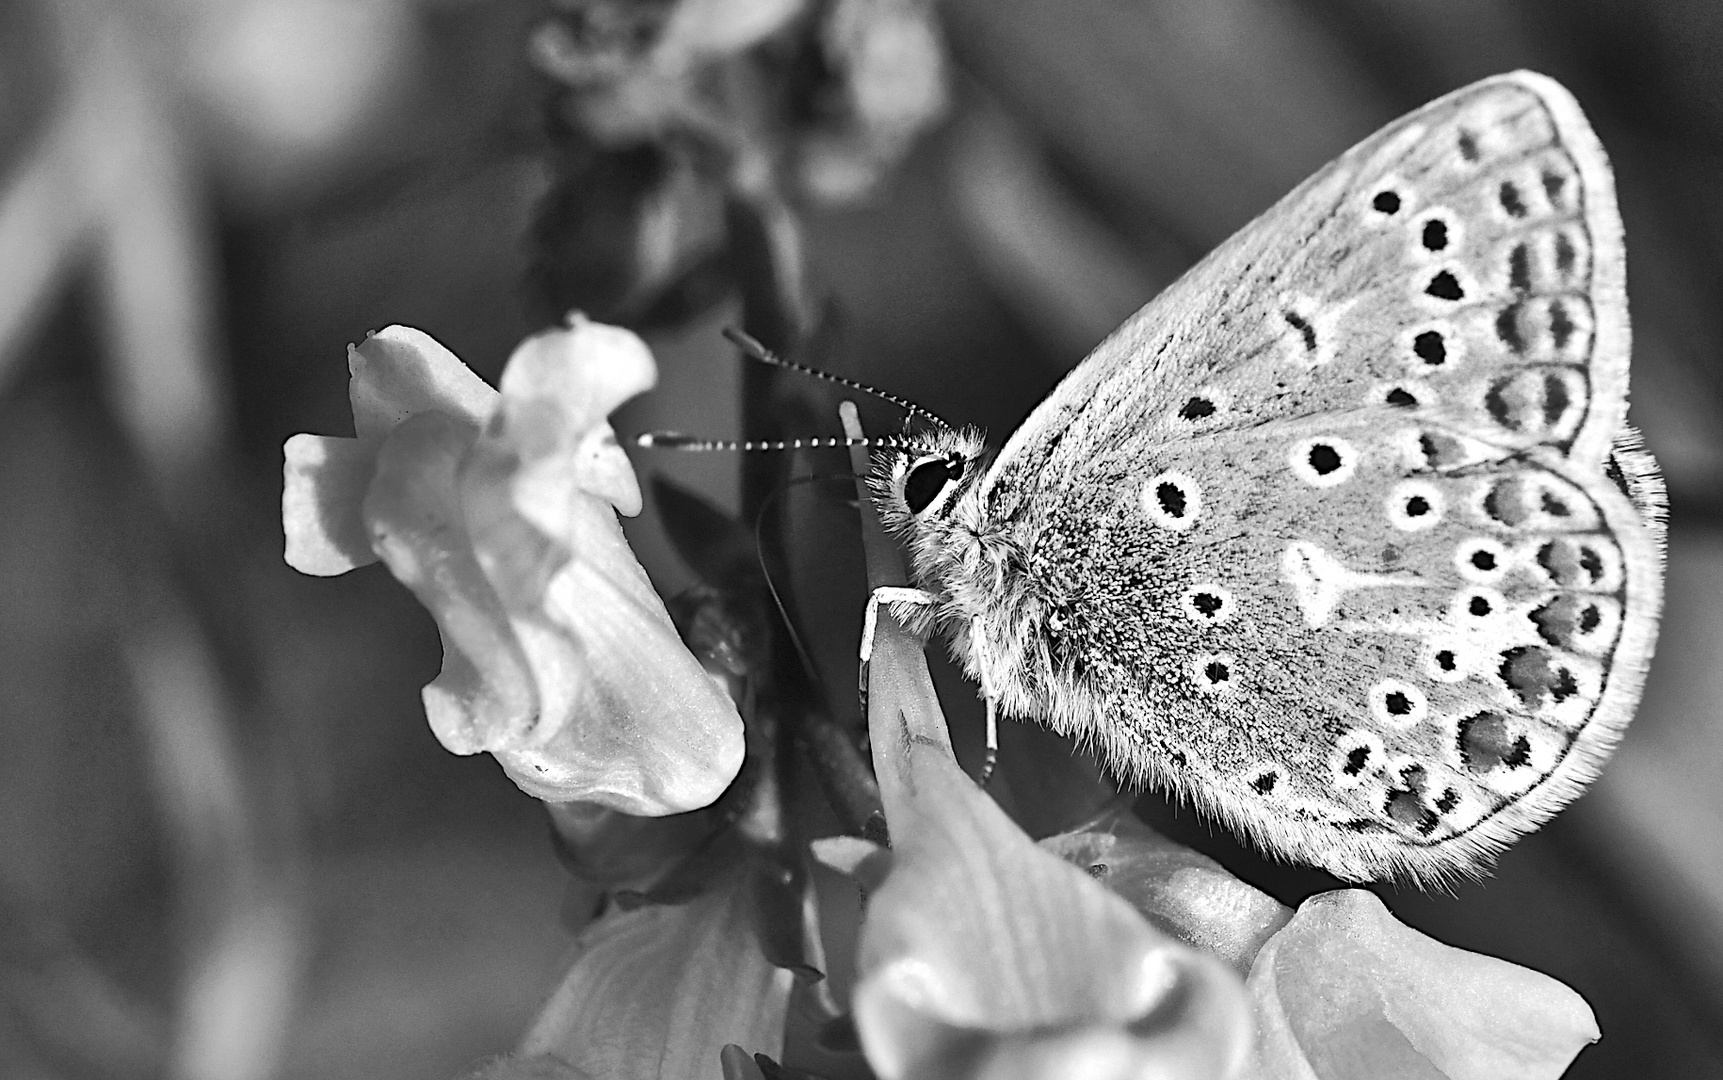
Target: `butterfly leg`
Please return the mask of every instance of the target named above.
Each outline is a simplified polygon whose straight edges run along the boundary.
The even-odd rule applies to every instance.
[[[986,741],[983,762],[976,780],[977,786],[986,787],[994,772],[998,757],[998,728],[996,699],[989,694],[985,697],[986,715]]]
[[[875,635],[877,631],[878,609],[882,603],[913,632],[924,633],[926,620],[914,617],[916,607],[931,612],[936,597],[924,590],[902,587],[881,587],[871,592],[864,614],[864,620],[859,652],[860,659],[858,692],[863,716],[867,714],[869,670]]]
[[[879,606],[884,603],[894,616],[905,622],[912,632],[924,632],[926,619],[916,618],[914,608],[931,609],[936,597],[922,589],[899,587],[880,587],[871,593],[865,611],[859,658],[865,666],[870,661],[877,624]]]

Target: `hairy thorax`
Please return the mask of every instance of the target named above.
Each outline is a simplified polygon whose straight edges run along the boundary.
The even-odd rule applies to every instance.
[[[985,510],[982,493],[972,486],[936,521],[920,523],[910,534],[909,545],[916,584],[934,596],[933,625],[946,639],[953,657],[1005,715],[1063,726],[1052,704],[1059,699],[1060,666],[1055,658],[1057,610],[1060,603],[1056,582],[1034,572],[1035,531],[1027,522],[993,519]]]

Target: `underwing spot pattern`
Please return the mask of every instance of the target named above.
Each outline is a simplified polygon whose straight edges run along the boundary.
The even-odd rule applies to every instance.
[[[1288,463],[1295,477],[1307,485],[1317,488],[1331,488],[1340,486],[1352,478],[1359,466],[1359,453],[1350,441],[1334,436],[1319,436],[1298,441],[1290,448]]]
[[[1396,179],[1373,190],[1367,211],[1380,225],[1395,221],[1408,240],[1414,293],[1424,306],[1468,311],[1465,326],[1429,325],[1414,328],[1402,339],[1408,370],[1448,371],[1457,359],[1457,346],[1467,338],[1492,339],[1511,359],[1524,360],[1537,371],[1508,370],[1478,390],[1486,415],[1518,444],[1565,443],[1577,434],[1587,415],[1591,392],[1585,369],[1594,336],[1594,315],[1586,291],[1595,257],[1578,198],[1575,167],[1544,118],[1527,113],[1500,129],[1487,123],[1455,133],[1453,164],[1464,173],[1479,173],[1476,199],[1411,211],[1416,187]],[[1468,245],[1467,213],[1509,223],[1507,230],[1489,223],[1477,245]],[[1388,403],[1408,408],[1420,399],[1407,388]],[[1480,319],[1490,322],[1489,332],[1478,334],[1472,326]],[[1528,155],[1518,148],[1527,139],[1539,148]]]
[[[1187,588],[1180,596],[1180,607],[1187,619],[1200,626],[1214,626],[1229,621],[1236,612],[1236,604],[1230,591],[1214,582],[1205,582]]]
[[[1166,780],[1275,854],[1316,862],[1354,880],[1404,872],[1429,882],[1468,867],[1572,798],[1630,711],[1656,607],[1655,541],[1628,518],[1598,461],[1625,402],[1623,255],[1606,165],[1570,100],[1536,75],[1497,78],[1414,115],[1342,159],[1101,349],[993,460],[981,496],[956,495],[913,524],[920,579],[945,586],[953,615],[969,617],[970,664],[1007,704],[1057,724],[1094,712],[1091,734],[1123,774]],[[1004,670],[1042,662],[1012,636],[1038,594],[1013,588],[1021,557],[1046,568],[1034,582],[1063,623],[1050,672]],[[1057,518],[1057,544],[1035,530]]]
[[[1528,366],[1491,380],[1485,387],[1481,402],[1483,414],[1509,436],[1530,437],[1539,441],[1555,441],[1572,435],[1583,419],[1587,390],[1583,375],[1576,370],[1552,365]]]
[[[1284,767],[1273,763],[1258,763],[1245,770],[1247,788],[1255,795],[1264,798],[1274,798],[1285,793],[1287,786],[1284,782],[1286,771]]]
[[[1467,291],[1461,280],[1461,272],[1453,268],[1444,268],[1436,272],[1428,278],[1422,290],[1424,295],[1447,303],[1457,303],[1465,299]]]
[[[1234,694],[1237,690],[1237,659],[1230,653],[1203,653],[1193,658],[1190,665],[1190,678],[1199,694],[1209,697]]]
[[[1474,586],[1459,590],[1455,595],[1450,607],[1451,621],[1474,635],[1481,634],[1490,623],[1505,613],[1505,601],[1500,593],[1487,587]]]
[[[1368,705],[1371,715],[1380,723],[1390,727],[1403,728],[1414,726],[1428,714],[1428,699],[1422,690],[1408,682],[1395,679],[1381,680],[1371,687],[1368,696]]]
[[[1467,581],[1482,584],[1493,584],[1501,580],[1509,570],[1511,556],[1507,547],[1499,541],[1489,537],[1470,537],[1460,543],[1455,550],[1454,564],[1459,575]]]
[[[1215,405],[1211,399],[1200,396],[1193,396],[1186,401],[1179,411],[1179,417],[1184,420],[1195,421],[1212,416],[1215,412]]]
[[[1413,677],[1379,679],[1370,685],[1365,700],[1371,717],[1385,731],[1429,723],[1447,732],[1448,766],[1492,794],[1481,802],[1453,789],[1402,783],[1385,772],[1368,783],[1383,801],[1379,812],[1398,828],[1431,835],[1486,812],[1495,800],[1514,798],[1539,782],[1597,705],[1623,622],[1623,560],[1614,539],[1594,531],[1602,522],[1587,495],[1553,473],[1525,470],[1478,484],[1468,514],[1491,530],[1461,537],[1450,549],[1452,573],[1463,583],[1451,595],[1439,624],[1425,634]],[[1394,497],[1424,496],[1432,507],[1452,507],[1447,490],[1461,490],[1473,482],[1458,478],[1417,488],[1402,483]],[[1443,705],[1425,687],[1461,687],[1466,700],[1493,703],[1484,709]],[[1344,769],[1336,773],[1336,784],[1365,783]],[[1418,768],[1436,766],[1419,758]]]
[[[1188,475],[1170,471],[1157,474],[1143,484],[1140,496],[1140,505],[1151,522],[1158,527],[1176,533],[1185,532],[1194,526],[1201,516],[1203,500],[1201,487]]]
[[[1471,661],[1471,652],[1462,637],[1441,634],[1426,641],[1422,651],[1422,669],[1425,676],[1435,683],[1456,683],[1470,678],[1474,666]]]
[[[1403,336],[1400,349],[1404,367],[1408,370],[1433,374],[1457,366],[1463,358],[1463,341],[1454,331],[1453,327],[1443,322],[1418,326]]]
[[[1446,431],[1430,429],[1408,429],[1401,438],[1407,449],[1405,455],[1412,471],[1438,471],[1456,468],[1473,462],[1478,456],[1476,450],[1465,441]]]
[[[1505,716],[1498,712],[1485,710],[1466,717],[1458,723],[1457,748],[1461,762],[1466,769],[1476,773],[1488,773],[1495,770],[1511,770],[1525,769],[1531,765],[1531,741]]]
[[[1297,295],[1284,297],[1269,329],[1282,339],[1282,354],[1294,370],[1310,370],[1326,366],[1335,359],[1339,325],[1349,305],[1324,305],[1308,297]]]
[[[1362,728],[1353,728],[1338,739],[1330,756],[1331,781],[1334,787],[1344,790],[1360,787],[1386,761],[1383,740],[1375,731]]]
[[[1385,501],[1385,511],[1388,522],[1396,529],[1406,532],[1421,532],[1435,527],[1442,519],[1445,507],[1445,499],[1439,487],[1431,482],[1419,480],[1406,480],[1394,486]]]
[[[1410,252],[1415,260],[1425,260],[1460,250],[1464,243],[1464,226],[1458,215],[1449,207],[1433,207],[1423,211],[1410,220],[1407,225]]]
[[[1185,396],[1174,411],[1173,422],[1177,428],[1189,430],[1202,430],[1228,418],[1232,412],[1232,396],[1225,388],[1213,386],[1201,386]]]

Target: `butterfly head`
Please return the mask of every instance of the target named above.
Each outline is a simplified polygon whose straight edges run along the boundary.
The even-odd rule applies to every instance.
[[[941,429],[919,435],[877,455],[873,489],[887,527],[900,534],[918,527],[931,525],[950,514],[963,493],[973,490],[983,474],[986,457],[991,456],[979,431],[972,429]]]
[[[985,520],[981,497],[982,483],[991,454],[979,429],[938,429],[883,453],[877,458],[872,488],[884,525],[907,545],[919,584],[934,591],[944,592],[950,570],[971,559],[984,538]]]

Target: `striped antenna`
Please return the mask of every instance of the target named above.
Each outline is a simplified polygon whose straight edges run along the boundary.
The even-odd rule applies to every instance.
[[[721,331],[725,337],[740,348],[746,356],[758,362],[803,374],[816,379],[833,383],[862,392],[899,407],[914,416],[921,417],[941,429],[952,430],[952,425],[928,410],[906,399],[881,391],[863,383],[780,358],[747,333],[732,327],[726,327]],[[835,442],[818,445],[841,445]],[[886,445],[876,442],[871,445]]]
[[[910,446],[909,442],[901,437],[855,438],[821,437],[758,441],[700,438],[673,432],[648,432],[637,436],[634,443],[641,448],[683,450],[687,451],[772,452],[814,448],[861,447],[893,448]]]

